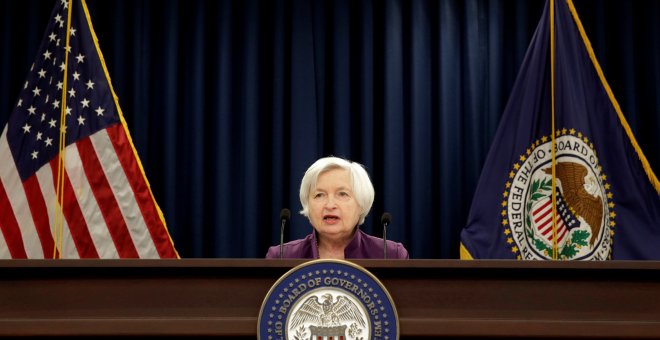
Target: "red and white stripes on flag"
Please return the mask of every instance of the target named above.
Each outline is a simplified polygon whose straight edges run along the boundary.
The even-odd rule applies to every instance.
[[[544,238],[546,242],[552,243],[553,238],[552,205],[552,201],[550,197],[546,197],[539,202],[533,209],[532,215],[534,224],[536,227],[539,234]],[[563,220],[559,214],[556,214],[557,236],[557,243],[561,245],[568,231]]]
[[[61,258],[177,258],[176,252],[169,235],[135,158],[122,126],[117,124],[68,146],[65,154],[64,213]],[[2,229],[0,236],[0,258],[52,258],[57,235],[54,224],[57,205],[56,192],[57,164],[55,159],[45,165],[26,181],[21,182],[16,168],[6,161],[12,159],[7,141],[5,128],[0,139],[0,159],[5,160],[0,169],[0,225]]]
[[[105,66],[84,0],[70,2],[63,0],[55,6],[36,59],[31,68],[9,120],[0,137],[0,258],[179,258],[161,213],[154,198],[127,129]],[[63,149],[58,148],[61,132],[65,131]],[[59,166],[59,156],[63,156],[63,170]]]

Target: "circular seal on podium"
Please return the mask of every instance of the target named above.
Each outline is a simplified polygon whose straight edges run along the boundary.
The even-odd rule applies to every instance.
[[[285,274],[271,287],[262,304],[258,320],[258,340],[300,340],[304,339],[325,340],[386,340],[399,338],[399,323],[395,305],[389,293],[381,282],[371,273],[359,265],[343,260],[313,260],[296,266]]]

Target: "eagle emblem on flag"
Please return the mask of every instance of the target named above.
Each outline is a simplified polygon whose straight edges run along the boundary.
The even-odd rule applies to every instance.
[[[608,259],[611,249],[611,242],[614,229],[602,226],[613,227],[615,218],[613,196],[607,178],[598,162],[593,146],[587,137],[573,129],[563,129],[558,131],[555,143],[556,154],[555,173],[555,211],[553,215],[551,148],[552,144],[547,137],[536,142],[519,158],[521,162],[514,164],[505,186],[502,216],[503,231],[511,246],[511,251],[517,253],[521,259],[551,259],[553,255],[553,248],[557,247],[558,258],[566,260],[585,259]]]

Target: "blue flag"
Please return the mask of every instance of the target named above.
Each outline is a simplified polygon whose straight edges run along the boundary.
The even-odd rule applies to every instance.
[[[633,260],[660,259],[660,185],[635,139],[598,63],[571,0],[548,1],[523,62],[485,164],[472,204],[467,225],[461,233],[461,259],[578,260]]]

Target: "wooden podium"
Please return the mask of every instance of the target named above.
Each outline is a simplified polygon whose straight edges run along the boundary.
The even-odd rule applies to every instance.
[[[398,309],[400,335],[402,339],[454,337],[473,338],[513,337],[526,338],[660,338],[660,261],[552,262],[429,260],[353,260],[377,277],[388,290]],[[209,336],[256,339],[259,310],[264,298],[278,278],[304,260],[224,259],[186,259],[178,260],[0,260],[0,336]]]

